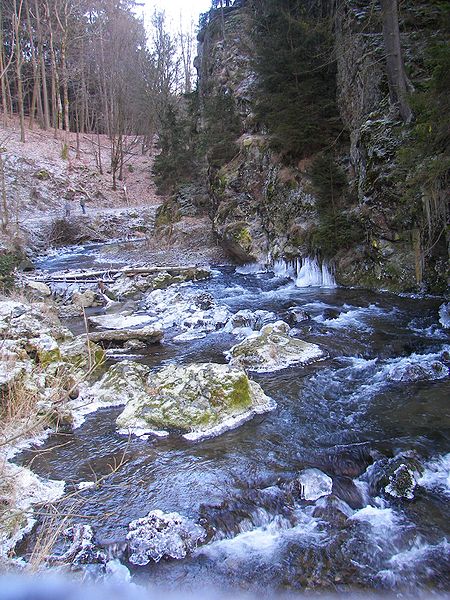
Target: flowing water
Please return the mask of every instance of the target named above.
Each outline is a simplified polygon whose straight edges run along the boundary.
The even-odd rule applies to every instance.
[[[267,274],[239,274],[231,267],[217,268],[214,279],[186,286],[210,292],[219,304],[226,305],[232,313],[244,308],[269,310],[282,319],[290,307],[301,307],[312,317],[298,325],[298,337],[321,345],[328,353],[328,358],[312,365],[252,376],[277,403],[276,409],[218,437],[194,443],[175,436],[164,438],[127,438],[116,433],[115,420],[121,409],[102,409],[88,416],[83,425],[70,434],[54,435],[36,451],[21,454],[23,464],[33,460],[33,470],[46,477],[65,480],[69,487],[107,475],[125,456],[125,463],[99,487],[83,490],[77,510],[94,529],[99,542],[120,558],[129,522],[154,510],[175,511],[207,526],[210,540],[185,561],[164,560],[144,567],[129,566],[134,580],[192,592],[210,587],[268,593],[272,590],[339,589],[449,590],[448,501],[450,497],[449,465],[449,378],[443,376],[432,381],[392,382],[392,371],[410,362],[449,361],[450,336],[438,324],[439,299],[401,297],[353,289],[297,288],[290,280]],[[156,369],[169,363],[225,362],[224,352],[237,342],[231,334],[218,331],[196,340],[176,341],[170,331],[162,345],[154,346],[142,360]],[[384,459],[412,451],[425,468],[413,501],[391,498],[376,485],[376,468]],[[333,476],[335,496],[314,501],[302,501],[290,484],[302,469],[316,467]],[[52,270],[90,264],[96,251],[89,249],[40,264]]]

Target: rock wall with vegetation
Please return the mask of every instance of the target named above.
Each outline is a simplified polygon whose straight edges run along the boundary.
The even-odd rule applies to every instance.
[[[381,1],[342,0],[333,4],[319,0],[263,0],[259,2],[241,0],[203,15],[199,36],[199,51],[196,63],[199,76],[198,90],[176,108],[183,151],[169,155],[172,173],[179,164],[187,183],[202,182],[202,205],[208,207],[216,234],[224,246],[239,260],[264,262],[312,256],[332,263],[338,283],[399,291],[445,291],[448,254],[447,206],[445,192],[449,167],[448,138],[443,119],[450,111],[444,90],[448,84],[449,51],[445,44],[450,15],[444,3],[438,1],[402,2],[397,18],[409,92],[405,100],[413,113],[412,121],[402,118],[400,102],[393,100],[388,77]],[[162,152],[160,163],[170,154]],[[189,168],[182,164],[188,156]]]

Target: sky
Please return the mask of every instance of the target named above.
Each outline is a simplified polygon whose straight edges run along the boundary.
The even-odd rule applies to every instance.
[[[164,10],[166,14],[168,21],[172,21],[170,28],[174,31],[179,30],[180,14],[181,13],[185,30],[188,29],[192,18],[196,26],[200,13],[208,11],[211,6],[211,0],[141,0],[145,6],[143,8],[145,20],[148,23],[155,8],[158,10]]]

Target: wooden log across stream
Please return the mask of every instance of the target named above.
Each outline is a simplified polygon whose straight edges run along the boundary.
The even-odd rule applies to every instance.
[[[123,275],[130,277],[138,275],[146,276],[151,275],[156,275],[160,273],[167,273],[174,276],[194,274],[193,279],[201,279],[209,276],[209,269],[203,268],[192,265],[188,266],[161,267],[157,266],[145,267],[127,267],[119,269],[108,269],[92,271],[71,271],[66,273],[50,274],[27,278],[35,281],[46,282],[77,283],[93,283],[97,280],[112,283],[119,277]],[[196,271],[201,276],[195,277]]]

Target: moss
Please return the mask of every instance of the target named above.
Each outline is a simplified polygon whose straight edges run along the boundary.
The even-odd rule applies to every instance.
[[[47,170],[43,169],[41,169],[35,173],[35,177],[40,180],[43,181],[50,179],[50,174]]]
[[[250,408],[252,404],[250,385],[247,375],[242,375],[234,384],[229,399],[229,407],[232,409],[243,409]]]
[[[161,206],[158,210],[156,215],[155,226],[156,228],[165,226],[177,222],[181,219],[181,215],[179,211],[172,202],[167,202]]]
[[[62,160],[68,160],[69,156],[69,147],[67,143],[63,143],[62,145],[61,152],[61,156]]]
[[[228,184],[228,182],[226,176],[223,172],[220,172],[215,178],[212,183],[212,190],[216,195],[217,196],[223,196],[224,193]]]
[[[37,354],[39,364],[46,367],[53,363],[61,362],[61,352],[59,348],[56,348],[51,350],[39,350]]]
[[[155,277],[152,281],[152,289],[156,290],[157,289],[167,289],[170,285],[183,282],[186,279],[181,276],[173,276],[168,273],[161,273]]]
[[[243,228],[235,232],[233,236],[236,242],[243,248],[247,251],[252,247],[252,238],[248,227],[243,227]]]

